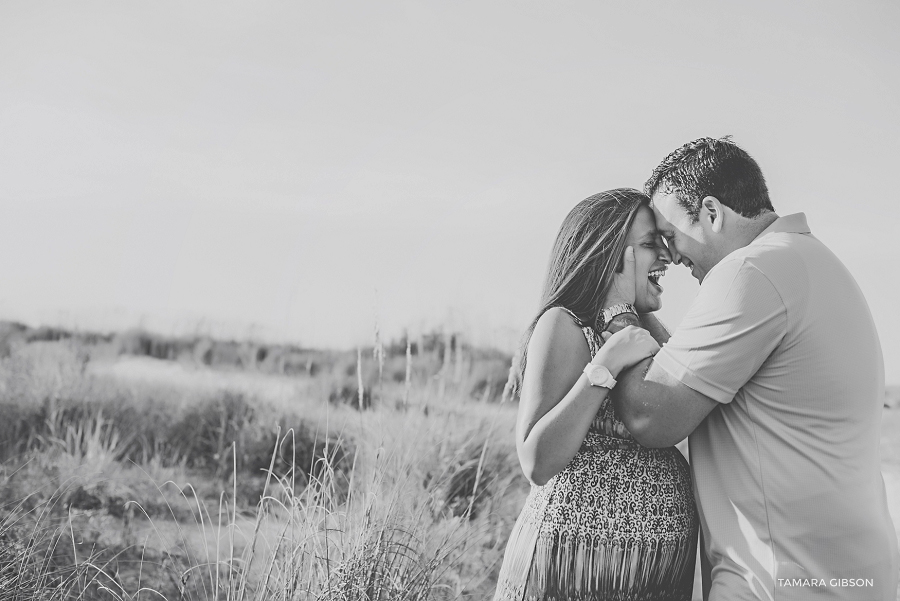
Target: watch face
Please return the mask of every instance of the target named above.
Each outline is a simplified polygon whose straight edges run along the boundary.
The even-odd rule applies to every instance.
[[[588,377],[591,384],[595,386],[607,386],[612,378],[611,374],[608,369],[601,365],[595,365],[591,367]]]

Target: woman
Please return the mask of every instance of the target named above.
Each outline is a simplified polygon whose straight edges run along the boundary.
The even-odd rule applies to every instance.
[[[697,519],[688,464],[676,448],[652,449],[640,446],[617,417],[609,396],[618,372],[654,354],[660,346],[645,329],[629,326],[610,335],[610,323],[637,318],[663,343],[668,334],[650,313],[661,308],[659,279],[671,259],[658,234],[648,197],[633,189],[617,189],[593,195],[577,205],[564,220],[553,249],[539,313],[526,334],[520,369],[520,403],[516,435],[519,460],[533,487],[508,542],[494,600],[686,601],[691,598],[696,548]]]

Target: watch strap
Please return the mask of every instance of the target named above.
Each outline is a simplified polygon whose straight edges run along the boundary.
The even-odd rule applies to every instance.
[[[600,332],[605,331],[610,323],[616,316],[627,313],[631,313],[637,316],[638,314],[636,309],[632,303],[618,303],[602,310],[599,316],[598,325]]]

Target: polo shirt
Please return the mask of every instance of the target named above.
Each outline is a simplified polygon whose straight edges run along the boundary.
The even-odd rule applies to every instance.
[[[689,437],[689,451],[704,548],[712,567],[710,597],[712,601],[829,599],[869,601],[895,601],[898,582],[898,550],[880,469],[879,446],[885,372],[881,348],[870,310],[854,278],[832,252],[810,233],[803,213],[778,218],[747,246],[732,252],[710,270],[681,325],[653,361],[680,382],[719,403]]]

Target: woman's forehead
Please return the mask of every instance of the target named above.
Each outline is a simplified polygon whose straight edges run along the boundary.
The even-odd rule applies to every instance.
[[[641,206],[636,214],[630,230],[628,234],[629,241],[637,241],[645,237],[654,238],[657,234],[656,222],[652,211],[646,206]]]

